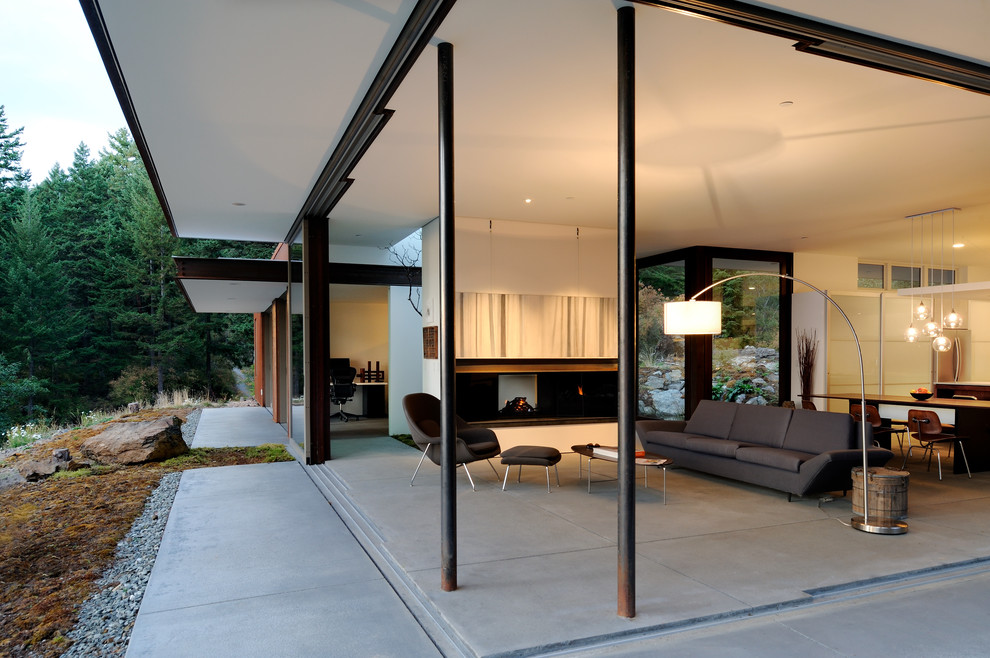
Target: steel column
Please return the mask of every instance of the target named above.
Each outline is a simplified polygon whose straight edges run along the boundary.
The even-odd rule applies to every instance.
[[[454,209],[454,137],[453,50],[451,44],[445,42],[438,45],[439,202],[440,236],[440,321],[439,345],[441,373],[441,584],[443,591],[457,590],[457,567],[455,463],[456,426],[455,421],[455,345]]]
[[[618,616],[635,617],[635,424],[637,405],[637,316],[635,228],[635,15],[633,7],[619,8],[617,14],[618,72],[618,347],[618,608]]]

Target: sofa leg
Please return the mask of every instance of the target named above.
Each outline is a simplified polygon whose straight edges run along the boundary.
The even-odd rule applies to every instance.
[[[792,495],[793,494],[789,493],[787,495],[787,500],[789,503],[792,502]]]

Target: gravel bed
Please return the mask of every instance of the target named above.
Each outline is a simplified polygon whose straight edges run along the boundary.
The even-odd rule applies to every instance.
[[[177,472],[164,475],[158,487],[151,493],[140,516],[136,519],[127,535],[118,544],[114,562],[97,583],[100,589],[81,605],[78,624],[67,635],[74,643],[62,656],[85,658],[123,655],[127,649],[133,627],[158,551],[172,504],[178,490],[181,473]],[[184,440],[191,445],[201,410],[191,411],[182,427]]]

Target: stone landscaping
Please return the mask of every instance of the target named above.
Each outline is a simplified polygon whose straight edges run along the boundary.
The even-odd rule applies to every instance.
[[[739,350],[737,354],[725,360],[713,374],[713,398],[742,404],[779,405],[779,354],[777,349],[748,346]],[[673,358],[662,364],[649,366],[641,364],[639,368],[639,391],[638,414],[645,417],[664,419],[682,419],[684,414],[684,367],[683,358]]]

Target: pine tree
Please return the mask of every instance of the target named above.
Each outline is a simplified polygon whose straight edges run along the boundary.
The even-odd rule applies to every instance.
[[[20,218],[11,227],[3,266],[0,270],[0,282],[6,294],[5,304],[0,308],[0,324],[3,328],[2,343],[3,352],[19,359],[24,369],[23,376],[47,386],[48,392],[44,406],[55,407],[73,406],[74,390],[65,380],[63,368],[71,361],[71,350],[81,329],[77,314],[66,304],[66,279],[60,263],[55,259],[55,249],[48,233],[33,212],[30,196],[22,207]],[[32,396],[27,402],[26,414],[30,417],[36,415],[35,405],[41,402]]]
[[[0,233],[5,232],[16,218],[19,209],[27,193],[31,172],[22,170],[21,165],[22,151],[25,146],[20,137],[23,133],[23,127],[12,130],[8,129],[4,106],[0,104]]]

